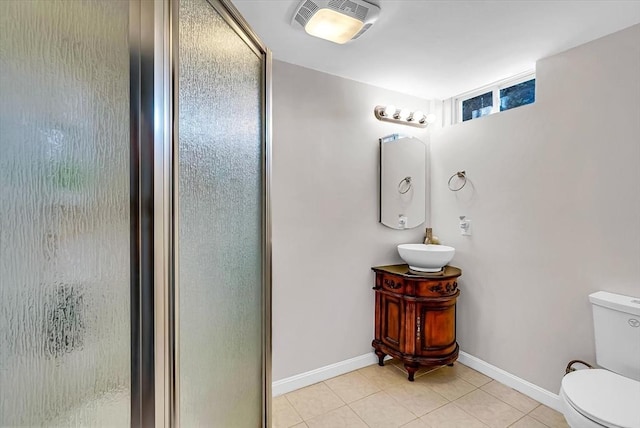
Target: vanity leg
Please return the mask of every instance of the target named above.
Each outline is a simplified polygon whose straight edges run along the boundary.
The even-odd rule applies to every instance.
[[[375,353],[378,357],[378,365],[380,366],[384,366],[384,359],[386,355],[386,354],[378,350],[376,350]]]
[[[447,364],[447,366],[452,367],[454,366],[454,363],[449,363],[451,364]]]
[[[420,366],[418,365],[414,365],[404,364],[404,366],[408,373],[408,380],[411,382],[415,381],[414,380],[414,376],[415,372],[419,369]]]

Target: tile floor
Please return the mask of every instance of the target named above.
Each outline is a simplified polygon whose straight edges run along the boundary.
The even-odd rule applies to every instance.
[[[417,372],[413,383],[408,382],[403,367],[394,360],[385,362],[385,368],[374,365],[274,398],[273,403],[273,428],[361,428],[392,428],[396,427],[413,428],[484,428],[488,427],[541,428],[569,427],[561,414],[502,384],[459,363],[455,363],[454,367],[443,367],[432,371],[422,370]]]

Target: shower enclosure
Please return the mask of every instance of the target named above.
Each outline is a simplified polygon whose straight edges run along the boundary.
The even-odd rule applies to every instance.
[[[168,426],[253,427],[270,425],[270,220],[269,216],[271,55],[227,0],[5,0],[0,1],[0,426]]]

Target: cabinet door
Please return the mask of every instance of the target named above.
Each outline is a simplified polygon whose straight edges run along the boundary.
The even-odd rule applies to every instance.
[[[416,350],[419,355],[426,356],[443,356],[454,351],[456,346],[456,329],[455,325],[456,309],[455,303],[457,299],[453,298],[445,301],[418,303],[416,309],[417,318],[416,321]]]
[[[404,342],[404,321],[405,303],[402,298],[386,294],[379,293],[380,300],[379,305],[378,321],[380,326],[380,340],[387,345],[396,349],[400,350],[400,344]]]

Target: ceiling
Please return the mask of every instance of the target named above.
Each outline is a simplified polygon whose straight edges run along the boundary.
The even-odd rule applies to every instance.
[[[427,0],[370,0],[381,7],[380,19],[357,40],[340,45],[307,35],[303,29],[291,27],[290,22],[300,0],[233,0],[233,3],[272,52],[275,59],[381,87],[430,99],[445,99],[535,68],[535,61],[625,28],[640,22],[640,0],[617,1],[515,0],[504,1],[464,0],[435,1]]]

